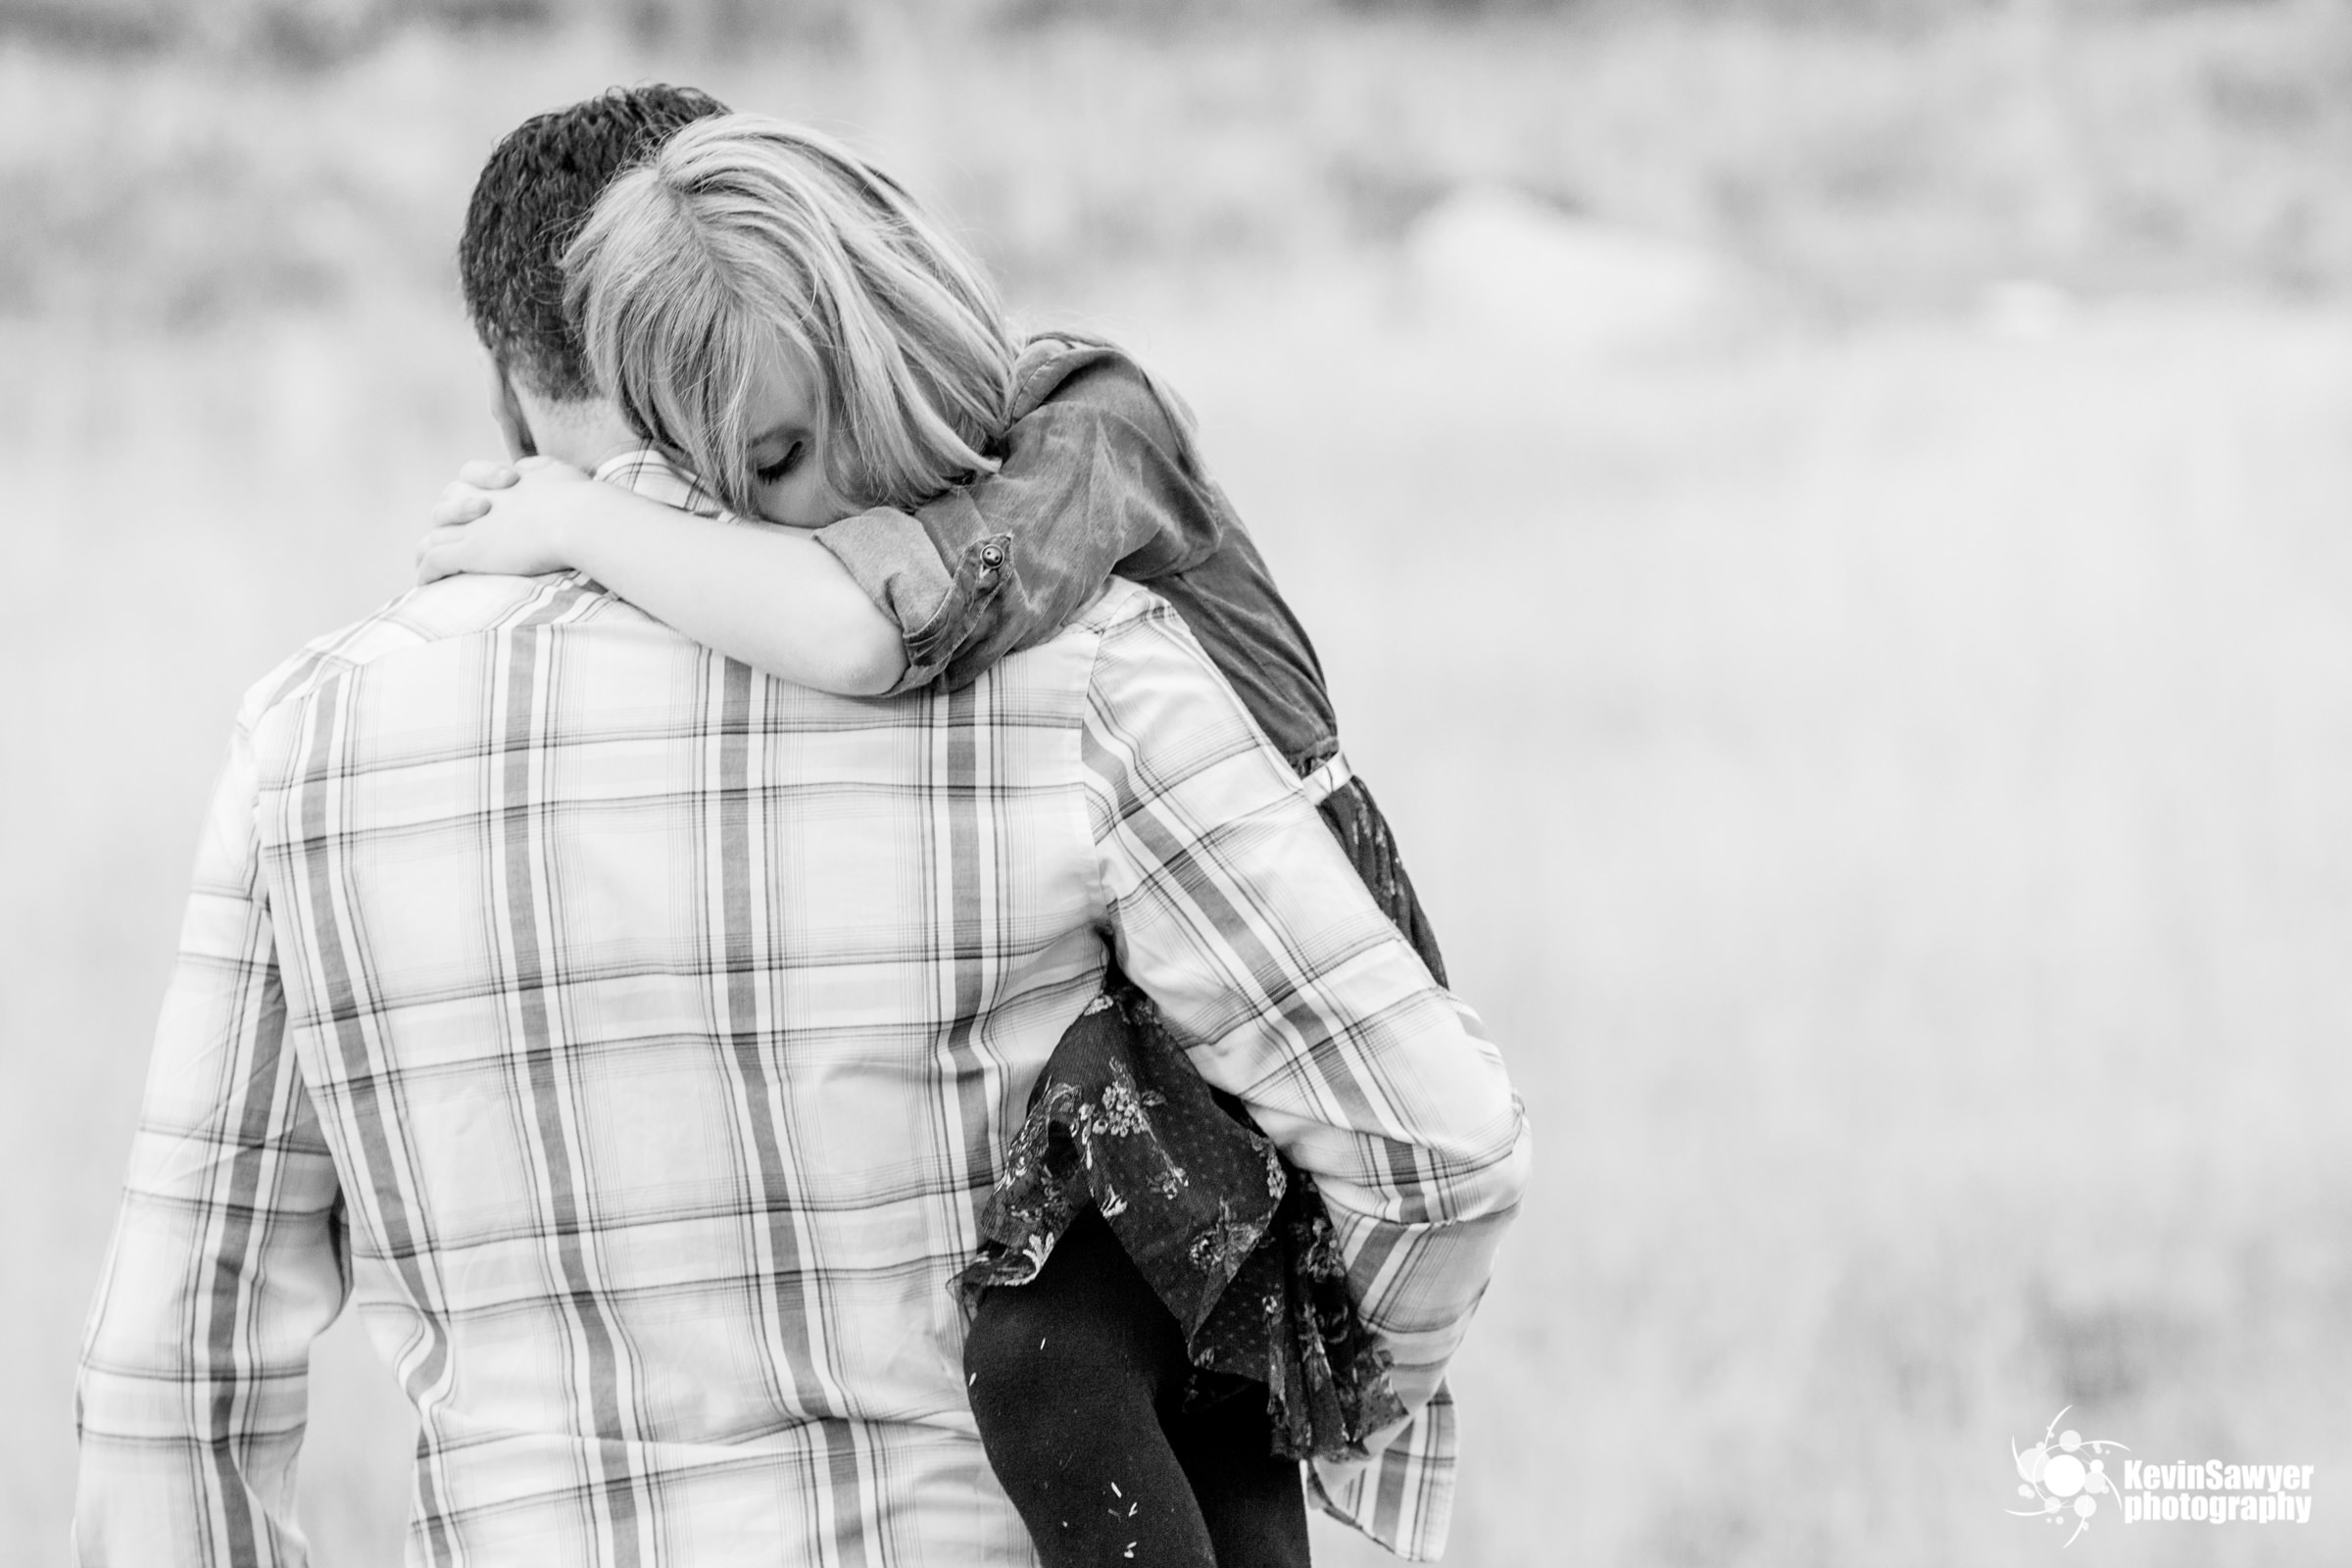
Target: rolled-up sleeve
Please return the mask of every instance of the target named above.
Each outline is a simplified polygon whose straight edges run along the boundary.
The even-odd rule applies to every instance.
[[[908,668],[893,693],[918,689],[942,677],[959,689],[1006,655],[1053,637],[1096,599],[1114,574],[1143,582],[1196,565],[1219,548],[1231,518],[1229,504],[1200,466],[1181,420],[1132,360],[1102,350],[1006,432],[1001,467],[909,513],[878,507],[830,525],[814,535],[903,632]]]
[[[158,1034],[122,1202],[81,1357],[77,1396],[80,1458],[74,1535],[81,1565],[272,1564],[304,1559],[294,1516],[294,1466],[305,1424],[310,1344],[339,1311],[347,1288],[335,1236],[338,1182],[291,1047],[256,848],[254,756],[241,728],[214,798]]]
[[[1266,745],[1176,615],[1154,600],[1150,611],[1109,624],[1098,658],[1082,744],[1102,894],[1122,968],[1157,1004],[1205,1080],[1239,1097],[1290,1159],[1314,1177],[1341,1238],[1359,1310],[1394,1352],[1396,1391],[1416,1415],[1430,1403],[1490,1277],[1498,1240],[1519,1206],[1529,1172],[1529,1143],[1523,1107],[1475,1013],[1442,989],[1372,901],[1283,760]]]

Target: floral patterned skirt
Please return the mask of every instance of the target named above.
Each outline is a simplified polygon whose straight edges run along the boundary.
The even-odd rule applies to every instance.
[[[982,1217],[983,1247],[956,1283],[968,1313],[989,1287],[1016,1287],[1033,1280],[1069,1223],[1089,1205],[1096,1207],[1183,1330],[1193,1367],[1187,1404],[1205,1404],[1263,1385],[1278,1453],[1297,1458],[1360,1456],[1362,1438],[1405,1415],[1387,1376],[1391,1357],[1355,1313],[1333,1228],[1311,1179],[1285,1161],[1237,1102],[1206,1085],[1163,1027],[1152,1004],[1113,968],[1103,993],[1067,1030],[1049,1060]],[[1415,949],[1441,986],[1445,964],[1382,812],[1360,780],[1350,778],[1319,803],[1319,813],[1377,903]]]
[[[956,1282],[968,1312],[987,1288],[1020,1286],[1035,1278],[1062,1233],[1089,1205],[1095,1207],[1183,1330],[1192,1366],[1185,1405],[1197,1407],[1263,1386],[1277,1454],[1300,1458],[1359,1455],[1364,1436],[1405,1415],[1388,1380],[1389,1355],[1356,1316],[1331,1223],[1309,1177],[1290,1166],[1234,1102],[1205,1084],[1162,1027],[1150,1001],[1114,972],[1111,985],[1064,1034],[1050,1061],[982,1218],[983,1247]]]

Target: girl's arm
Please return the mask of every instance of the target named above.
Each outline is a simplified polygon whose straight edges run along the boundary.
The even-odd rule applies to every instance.
[[[550,459],[527,459],[516,465],[469,464],[432,512],[435,524],[417,552],[420,584],[457,572],[532,575],[568,569],[580,570],[676,630],[731,658],[799,684],[844,696],[877,695],[896,687],[906,666],[904,637],[834,556],[804,531],[694,514],[605,483]]]
[[[1146,583],[1188,570],[1218,553],[1240,528],[1225,499],[1198,463],[1184,421],[1135,362],[1105,344],[1041,338],[1024,361],[1025,389],[1002,444],[1000,469],[907,512],[875,508],[819,530],[818,539],[905,631],[907,662],[902,689],[942,678],[960,689],[1007,654],[1051,638],[1102,592],[1112,573]]]

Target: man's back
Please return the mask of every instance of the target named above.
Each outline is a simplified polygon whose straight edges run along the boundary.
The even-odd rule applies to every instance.
[[[967,697],[863,705],[759,678],[571,578],[454,583],[407,607],[422,638],[315,664],[255,725],[258,832],[270,906],[303,914],[277,923],[289,1043],[345,1184],[356,1296],[444,1457],[421,1478],[430,1508],[484,1546],[590,1526],[570,1486],[624,1473],[657,1486],[637,1524],[709,1517],[684,1497],[698,1481],[732,1494],[753,1451],[784,1475],[828,1475],[833,1504],[885,1527],[866,1489],[920,1487],[926,1535],[952,1521],[954,1555],[1026,1547],[971,1439],[949,1279],[976,1245],[974,1217],[1028,1084],[1102,977],[1077,750],[1092,639],[1082,631],[1014,662]],[[818,1560],[831,1524],[768,1488],[756,1536],[761,1561]]]
[[[232,1561],[270,1560],[300,1429],[303,1358],[349,1286],[422,1419],[412,1559],[481,1564],[1027,1562],[1027,1539],[982,1459],[963,1394],[951,1278],[976,1242],[975,1216],[1031,1082],[1101,980],[1109,935],[1218,1080],[1309,1158],[1374,1290],[1390,1290],[1401,1361],[1429,1338],[1427,1394],[1469,1307],[1428,1283],[1456,1277],[1472,1299],[1521,1170],[1517,1113],[1495,1064],[1370,905],[1276,758],[1159,600],[1118,584],[1068,631],[960,693],[856,703],[767,681],[684,640],[576,577],[453,579],[324,644],[250,698],[204,850],[109,1281],[85,1359],[83,1550],[97,1560],[168,1560],[145,1544],[213,1539]],[[1423,1245],[1476,1259],[1449,1276]]]

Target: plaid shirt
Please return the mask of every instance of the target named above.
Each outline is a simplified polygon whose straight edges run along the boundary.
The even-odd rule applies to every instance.
[[[1031,1546],[985,1462],[965,1400],[950,1277],[969,1254],[1002,1146],[1057,1037],[1096,993],[1109,946],[1186,1038],[1203,1077],[1236,1093],[1324,1192],[1369,1320],[1390,1338],[1416,1421],[1373,1465],[1329,1480],[1325,1503],[1416,1555],[1441,1546],[1450,1493],[1450,1413],[1437,1388],[1525,1181],[1524,1120],[1496,1054],[1376,911],[1300,791],[1161,600],[1119,583],[1066,632],[961,691],[858,703],[773,682],[681,638],[577,575],[445,580],[311,648],[247,696],[207,825],[120,1217],[81,1366],[78,1551],[88,1565],[300,1563],[292,1507],[310,1344],[351,1297],[420,1417],[409,1560],[485,1568],[506,1564],[1029,1564]],[[640,465],[637,488],[682,503],[677,479]]]

